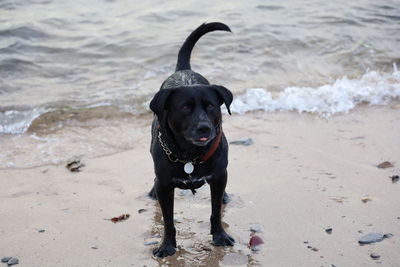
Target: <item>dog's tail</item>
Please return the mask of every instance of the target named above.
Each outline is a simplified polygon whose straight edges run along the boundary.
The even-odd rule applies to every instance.
[[[204,35],[209,32],[216,31],[216,30],[227,31],[231,32],[230,28],[226,25],[222,23],[218,22],[214,22],[212,23],[204,23],[191,33],[187,38],[180,49],[177,62],[176,71],[183,70],[191,69],[190,64],[190,58],[192,50],[197,41]]]

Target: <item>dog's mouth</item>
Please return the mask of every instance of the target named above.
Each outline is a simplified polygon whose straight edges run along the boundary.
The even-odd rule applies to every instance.
[[[193,138],[190,139],[191,143],[197,146],[205,146],[214,138],[206,137],[200,137],[195,139]]]

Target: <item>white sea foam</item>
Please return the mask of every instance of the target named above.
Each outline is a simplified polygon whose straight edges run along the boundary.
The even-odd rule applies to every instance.
[[[395,65],[392,73],[381,73],[374,71],[370,71],[365,74],[359,79],[349,79],[346,77],[337,80],[332,84],[324,85],[316,88],[308,87],[287,87],[282,91],[274,94],[263,88],[253,88],[247,89],[245,93],[235,98],[231,106],[231,111],[242,114],[250,111],[261,110],[269,112],[280,111],[291,111],[316,113],[326,117],[338,113],[347,113],[360,103],[366,103],[372,105],[385,105],[396,99],[400,99],[400,73]]]
[[[24,133],[28,129],[32,122],[34,120],[46,111],[44,108],[36,108],[38,109],[10,110],[4,112],[0,112],[0,134],[17,134]]]
[[[372,105],[386,105],[393,101],[400,98],[400,74],[395,65],[392,73],[384,73],[373,71],[368,72],[358,79],[350,79],[346,77],[339,79],[332,84],[329,84],[318,87],[288,87],[280,92],[271,92],[263,88],[250,88],[246,90],[244,94],[235,97],[231,105],[232,112],[241,114],[252,111],[259,110],[270,112],[288,111],[317,113],[316,114],[326,117],[339,113],[347,113],[361,103],[366,103]],[[16,107],[9,110],[3,111],[0,110],[0,134],[20,134],[25,132],[34,120],[44,113],[51,110],[43,107],[37,107],[33,108],[27,107]],[[136,103],[144,110],[148,110],[149,101],[140,100],[145,101],[140,104]],[[111,104],[99,103],[101,104],[90,104],[87,108],[106,106]],[[123,106],[119,106],[120,110],[129,111]]]

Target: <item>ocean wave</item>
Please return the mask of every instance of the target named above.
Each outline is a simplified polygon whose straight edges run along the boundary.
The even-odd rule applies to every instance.
[[[9,109],[3,111],[2,112],[0,108],[0,134],[20,134],[26,132],[32,122],[42,114],[46,112],[46,109],[42,108],[36,108],[32,109],[28,108],[13,108]]]
[[[0,30],[0,35],[2,38],[11,37],[16,37],[22,39],[28,40],[49,38],[51,36],[45,32],[41,29],[36,28],[32,26],[19,26],[21,27],[17,27],[8,29]]]
[[[279,92],[271,92],[264,88],[249,88],[242,94],[236,95],[231,105],[231,112],[240,114],[259,110],[269,112],[289,111],[314,113],[326,117],[340,113],[347,113],[363,102],[370,105],[388,105],[393,101],[400,98],[400,73],[394,65],[393,73],[384,73],[371,70],[358,79],[340,78],[333,83],[315,87],[304,87],[290,86]],[[110,100],[105,102],[89,102],[83,105],[70,106],[74,103],[49,104],[45,106],[37,107],[18,106],[0,107],[0,134],[21,134],[28,131],[46,133],[61,129],[66,125],[83,125],[87,122],[98,119],[110,119],[131,116],[140,116],[150,112],[149,103],[151,96],[146,94],[146,96],[136,96],[131,99],[123,101]]]
[[[89,103],[88,105],[79,107],[56,106],[48,107],[39,107],[35,108],[27,107],[16,107],[0,108],[0,134],[22,134],[26,132],[46,134],[47,133],[51,133],[61,129],[66,126],[73,126],[84,127],[88,125],[93,125],[87,122],[98,120],[108,120],[116,118],[139,116],[143,115],[143,111],[133,109],[124,108],[124,106],[114,106],[108,103]]]
[[[395,65],[392,73],[382,73],[375,71],[370,71],[366,73],[359,79],[350,79],[346,77],[336,80],[333,84],[329,84],[314,88],[310,87],[298,87],[294,86],[286,88],[282,91],[274,94],[263,88],[248,88],[245,93],[236,97],[232,103],[231,108],[232,112],[241,114],[252,111],[259,110],[270,112],[283,111],[290,111],[315,113],[327,117],[339,113],[347,113],[353,109],[359,104],[364,103],[371,105],[386,105],[396,99],[400,98],[400,73]]]

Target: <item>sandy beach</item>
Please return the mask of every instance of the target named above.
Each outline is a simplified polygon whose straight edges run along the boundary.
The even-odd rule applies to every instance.
[[[5,258],[13,256],[19,267],[124,266],[238,266],[317,267],[400,266],[400,91],[399,0],[372,1],[261,1],[170,1],[31,1],[1,0],[0,5],[0,258],[0,267],[7,266]],[[221,85],[230,90],[234,97],[230,107],[222,106],[224,131],[228,141],[251,140],[250,145],[230,144],[227,190],[232,201],[223,207],[223,226],[236,241],[234,247],[213,247],[210,233],[210,188],[206,184],[194,195],[189,191],[175,190],[176,255],[161,259],[154,257],[152,252],[162,241],[163,223],[159,204],[147,196],[153,184],[154,174],[150,152],[151,100],[167,78],[177,70],[185,71],[190,67],[208,80],[211,85]],[[224,23],[202,37],[193,31],[207,21]],[[206,82],[191,75],[177,75],[177,80],[192,85]],[[81,158],[80,172],[71,172],[66,166],[70,158]],[[256,238],[264,243],[256,248],[247,245]],[[360,241],[373,236],[372,244],[359,245]],[[193,100],[208,109],[212,102]],[[191,53],[191,62],[183,59]],[[186,44],[196,43],[194,50]],[[178,57],[182,46],[184,57]]]
[[[162,232],[161,214],[157,203],[146,196],[154,179],[152,162],[149,152],[150,135],[146,130],[150,124],[150,117],[146,120],[134,148],[124,152],[97,158],[83,158],[86,166],[76,174],[66,169],[64,164],[44,166],[27,169],[1,169],[0,219],[0,257],[13,256],[20,260],[19,266],[232,266],[400,266],[400,222],[399,183],[393,183],[389,176],[400,175],[400,111],[397,106],[387,107],[359,107],[350,114],[336,115],[327,119],[309,114],[279,113],[252,113],[244,115],[224,116],[224,130],[229,141],[250,138],[255,142],[251,146],[231,145],[227,191],[233,200],[225,206],[223,219],[229,232],[237,241],[233,248],[212,247],[209,232],[210,199],[208,186],[202,187],[194,197],[189,191],[175,190],[175,215],[176,219],[178,252],[173,256],[162,259],[153,258],[152,251]],[[371,232],[390,233],[394,236],[377,243],[360,246],[358,239]],[[261,229],[258,235],[265,241],[257,253],[247,247],[250,237],[252,224]],[[115,224],[107,219],[129,213],[131,218]],[[383,161],[390,161],[395,167],[381,169],[376,166]],[[371,259],[371,253],[379,254],[380,259]],[[331,234],[325,231],[332,228]]]

